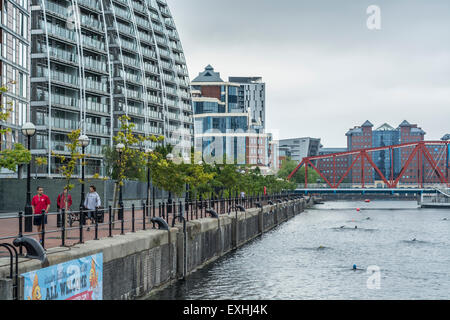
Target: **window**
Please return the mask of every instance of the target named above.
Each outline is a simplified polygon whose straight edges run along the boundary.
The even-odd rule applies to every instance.
[[[27,98],[27,86],[26,77],[23,73],[19,72],[19,93],[21,97],[26,98]]]

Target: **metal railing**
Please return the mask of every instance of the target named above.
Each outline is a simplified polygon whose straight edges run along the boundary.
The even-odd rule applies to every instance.
[[[139,206],[98,208],[94,210],[67,211],[63,210],[58,212],[35,214],[31,217],[25,216],[23,212],[0,215],[0,242],[12,243],[14,239],[25,236],[34,238],[41,241],[41,245],[45,249],[57,247],[69,247],[89,241],[121,235],[129,232],[133,233],[142,230],[161,228],[158,221],[163,221],[168,225],[172,225],[175,217],[181,221],[185,220],[186,222],[210,217],[211,208],[218,215],[228,215],[232,211],[240,209],[260,208],[264,205],[300,198],[298,194],[287,193],[262,196],[239,197],[200,199],[192,201],[165,201],[158,204],[152,203],[148,205],[143,200]],[[41,232],[24,232],[25,220],[30,219],[36,222],[35,218],[41,216]],[[62,222],[58,225],[58,220]]]

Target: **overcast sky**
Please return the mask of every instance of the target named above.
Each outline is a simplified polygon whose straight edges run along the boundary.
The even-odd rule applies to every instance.
[[[210,63],[225,81],[230,76],[262,76],[266,84],[266,126],[269,131],[278,131],[280,139],[308,136],[322,138],[322,144],[326,147],[346,147],[346,130],[369,120],[377,127],[386,122],[396,127],[405,119],[412,123],[416,123],[425,130],[427,140],[438,140],[446,133],[450,133],[450,0],[444,0],[193,0],[168,0],[184,49],[191,79],[195,78]],[[381,10],[381,30],[368,30],[366,23],[369,16],[366,11],[370,5],[378,5]]]

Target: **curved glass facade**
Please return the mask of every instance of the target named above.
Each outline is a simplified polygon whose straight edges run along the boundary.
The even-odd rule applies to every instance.
[[[166,143],[174,145],[181,153],[188,154],[193,142],[193,125],[191,99],[187,67],[177,30],[166,2],[162,0],[32,0],[31,119],[39,126],[33,148],[49,157],[49,164],[45,174],[58,174],[58,165],[51,156],[51,150],[65,152],[64,142],[69,131],[79,127],[92,139],[87,151],[94,166],[101,167],[102,146],[112,144],[112,138],[119,126],[118,117],[127,114],[135,125],[135,133],[143,135],[163,135]]]

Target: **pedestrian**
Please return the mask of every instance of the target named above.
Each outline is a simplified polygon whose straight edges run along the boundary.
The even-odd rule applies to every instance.
[[[70,194],[68,194],[68,187],[65,187],[62,194],[59,194],[57,200],[57,207],[58,211],[57,220],[57,226],[59,229],[62,225],[61,221],[62,213],[63,208],[66,212],[66,215],[71,210],[72,200],[72,198]]]
[[[96,191],[96,187],[92,185],[91,187],[90,185],[90,191],[87,195],[84,202],[84,206],[87,211],[88,209],[87,216],[88,220],[87,221],[87,231],[90,231],[90,227],[91,219],[97,218],[95,217],[94,216],[95,212],[100,206],[101,208],[101,201],[100,197]]]
[[[41,233],[43,224],[47,224],[47,216],[46,214],[43,222],[42,210],[43,211],[48,214],[51,204],[50,198],[44,194],[44,190],[43,187],[37,187],[37,195],[34,196],[31,203],[34,215],[33,224],[37,226],[37,230],[39,234],[40,242],[42,244],[43,237]]]

